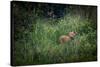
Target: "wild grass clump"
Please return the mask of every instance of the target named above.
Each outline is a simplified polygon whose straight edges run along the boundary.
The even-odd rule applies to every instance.
[[[79,15],[71,15],[69,14],[60,19],[52,19],[48,20],[42,19],[37,19],[34,24],[34,21],[32,22],[33,26],[33,30],[31,31],[24,29],[24,30],[20,36],[24,37],[23,38],[19,40],[15,41],[15,63],[16,65],[29,64],[45,64],[56,63],[73,62],[90,61],[95,61],[97,57],[96,50],[97,50],[96,45],[97,45],[96,41],[96,29],[93,29],[91,25],[92,23]],[[65,35],[72,31],[77,32],[77,35],[70,41],[66,43],[62,44],[59,43],[59,38],[61,35]]]

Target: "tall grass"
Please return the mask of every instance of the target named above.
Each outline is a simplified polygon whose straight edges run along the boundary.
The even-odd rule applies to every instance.
[[[71,15],[69,14],[60,19],[47,19],[47,20],[39,18],[35,21],[35,25],[33,20],[33,29],[32,31],[26,30],[23,32],[22,33],[20,36],[23,36],[23,38],[19,40],[15,41],[15,55],[15,60],[14,64],[17,65],[34,64],[43,64],[58,63],[73,62],[90,61],[95,61],[97,57],[96,50],[97,50],[96,41],[96,30],[92,28],[91,24],[92,23],[85,18],[84,18],[79,15]],[[59,42],[59,38],[62,34],[63,35],[69,34],[67,33],[72,31],[74,31],[78,33],[73,40],[70,41],[64,44],[60,44]]]

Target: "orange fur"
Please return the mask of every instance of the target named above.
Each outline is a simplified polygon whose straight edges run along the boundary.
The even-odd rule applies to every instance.
[[[69,32],[68,35],[64,35],[60,36],[59,40],[61,45],[62,44],[63,44],[70,41],[73,37],[76,37],[74,36],[78,33],[74,32]]]

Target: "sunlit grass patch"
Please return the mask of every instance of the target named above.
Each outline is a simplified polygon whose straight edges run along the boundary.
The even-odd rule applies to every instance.
[[[54,19],[49,20],[41,19],[37,19],[36,23],[33,22],[33,28],[34,28],[31,32],[26,30],[25,30],[23,34],[19,35],[22,36],[23,36],[23,41],[19,40],[15,42],[16,48],[15,53],[16,51],[16,56],[15,54],[16,59],[15,60],[16,64],[33,64],[54,63],[71,62],[87,61],[96,60],[96,30],[91,27],[91,22],[90,22],[84,18],[83,18],[78,15],[77,15],[73,17],[73,15],[67,15],[61,19],[59,19],[56,21],[54,21]],[[77,32],[77,35],[73,39],[66,43],[62,44],[59,43],[59,38],[61,35],[65,35],[69,33],[69,32],[73,31]],[[26,36],[27,33],[27,38]],[[51,22],[53,23],[50,23]]]

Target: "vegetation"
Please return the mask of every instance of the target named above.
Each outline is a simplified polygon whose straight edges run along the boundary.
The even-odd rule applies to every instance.
[[[12,31],[12,33],[14,32],[14,37],[13,35],[14,43],[13,45],[12,43],[13,48],[12,49],[12,56],[13,60],[12,65],[17,65],[40,64],[48,64],[73,62],[93,61],[95,61],[97,60],[97,40],[96,17],[96,7],[94,6],[83,6],[67,5],[65,6],[67,7],[60,7],[65,5],[53,4],[32,3],[22,2],[12,2],[12,22],[14,25],[14,31]],[[70,41],[64,44],[60,44],[59,42],[59,38],[61,35],[65,35],[72,31],[74,31],[78,33],[73,40]],[[52,7],[53,14],[49,16],[48,17],[48,12],[49,12]],[[60,12],[62,13],[55,13],[55,12],[60,9],[64,9]],[[91,11],[88,11],[89,9],[93,9],[92,14]],[[55,5],[58,5],[56,8]],[[47,12],[44,11],[47,10]],[[42,7],[44,6],[45,8]]]

